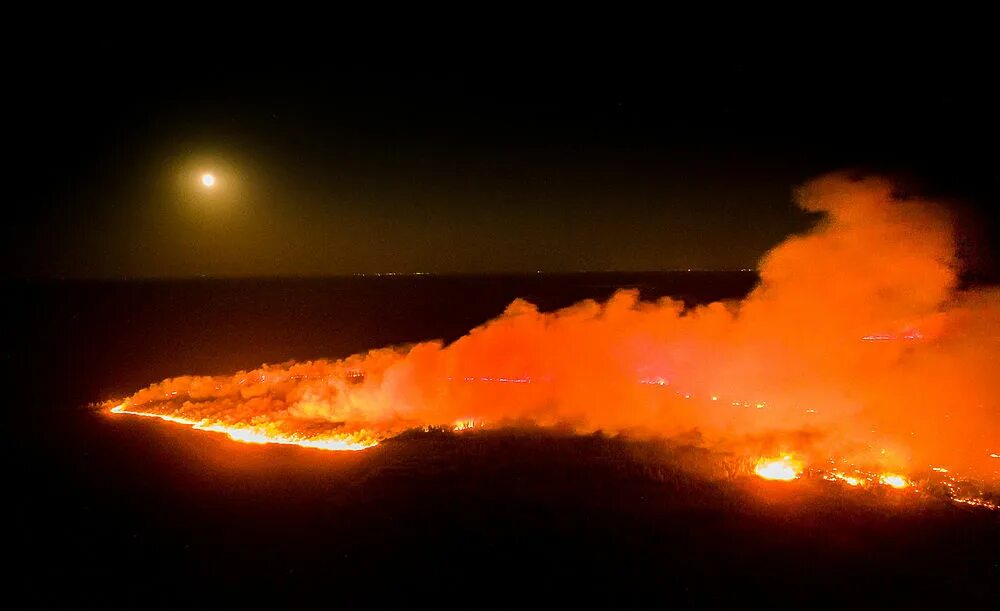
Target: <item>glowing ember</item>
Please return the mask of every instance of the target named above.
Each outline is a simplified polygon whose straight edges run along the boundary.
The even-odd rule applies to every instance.
[[[796,479],[801,474],[803,466],[801,462],[792,458],[789,454],[778,458],[766,459],[762,459],[755,465],[754,472],[761,478],[772,480],[790,481]]]
[[[951,500],[955,503],[968,506],[977,507],[990,510],[996,510],[1000,508],[997,504],[983,499],[972,497],[953,497]]]
[[[853,487],[861,486],[864,480],[864,479],[856,475],[849,475],[843,472],[837,470],[833,470],[823,475],[823,478],[829,481],[839,481],[847,484]]]

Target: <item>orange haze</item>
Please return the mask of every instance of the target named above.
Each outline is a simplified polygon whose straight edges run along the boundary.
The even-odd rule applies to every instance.
[[[680,301],[641,302],[635,290],[621,290],[605,303],[587,301],[547,314],[518,299],[502,314],[449,345],[431,341],[402,348],[382,348],[336,361],[320,360],[269,366],[231,376],[185,376],[162,381],[127,398],[119,410],[164,416],[214,430],[250,430],[255,435],[307,440],[341,439],[371,443],[416,426],[520,422],[571,425],[581,432],[598,430],[643,435],[669,435],[698,430],[707,444],[722,448],[802,453],[816,460],[834,457],[902,469],[941,465],[992,478],[998,475],[1000,446],[1000,292],[995,288],[958,291],[952,226],[947,213],[930,201],[897,198],[887,180],[829,175],[798,189],[796,199],[805,210],[823,213],[824,219],[809,233],[791,237],[767,253],[760,263],[760,284],[744,299],[685,309]]]

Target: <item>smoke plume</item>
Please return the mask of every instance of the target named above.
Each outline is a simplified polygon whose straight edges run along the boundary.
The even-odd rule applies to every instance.
[[[688,308],[672,298],[643,303],[635,290],[620,291],[603,304],[588,300],[549,314],[522,300],[513,301],[501,316],[478,327],[448,346],[436,341],[376,350],[335,361],[323,360],[268,366],[230,376],[186,376],[166,380],[127,397],[119,410],[174,419],[207,428],[290,442],[337,440],[363,446],[414,427],[514,423],[563,424],[582,432],[599,430],[640,435],[670,435],[698,430],[705,442],[719,447],[801,452],[817,460],[835,456],[905,468],[941,465],[995,478],[1000,467],[1000,379],[995,364],[1000,354],[1000,292],[995,288],[959,290],[952,224],[945,210],[926,200],[897,196],[888,181],[835,174],[812,181],[796,191],[798,205],[823,217],[809,233],[790,237],[762,257],[759,284],[746,298]]]

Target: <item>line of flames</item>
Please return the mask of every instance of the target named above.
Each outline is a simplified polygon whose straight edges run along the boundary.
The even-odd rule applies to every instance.
[[[271,430],[265,427],[249,425],[228,425],[203,420],[199,421],[170,415],[129,410],[127,404],[120,404],[110,409],[112,413],[156,418],[162,420],[189,426],[197,430],[224,433],[231,439],[242,443],[295,445],[315,449],[331,451],[357,451],[366,449],[377,445],[379,441],[365,431],[350,433],[328,433],[313,437],[308,437]]]
[[[909,477],[895,472],[874,472],[857,469],[846,471],[835,467],[828,469],[812,468],[812,472],[823,480],[844,484],[852,487],[869,488],[884,486],[899,490],[908,489],[916,494],[922,492]],[[790,454],[786,454],[782,456],[758,459],[754,467],[754,474],[766,480],[791,481],[798,479],[806,472],[805,462]],[[948,469],[941,467],[931,467],[930,471],[940,474],[935,484],[942,485],[947,489],[947,498],[952,502],[962,505],[1000,511],[1000,505],[985,498],[967,495],[959,490],[961,480],[950,474]]]
[[[109,409],[111,413],[147,417],[189,426],[196,430],[223,433],[231,440],[243,443],[292,445],[327,451],[360,451],[376,446],[380,440],[373,434],[365,430],[349,433],[325,433],[309,437],[281,432],[265,427],[250,425],[228,425],[206,420],[195,420],[161,413],[136,411],[124,402]],[[811,469],[823,480],[840,483],[853,487],[864,487],[885,486],[900,490],[909,488],[916,493],[920,491],[907,476],[893,472],[872,472],[859,469],[844,470],[835,467],[827,469]],[[792,454],[786,454],[775,457],[757,459],[753,470],[755,475],[765,480],[792,481],[800,478],[806,471],[806,462]],[[946,468],[932,466],[932,471],[943,475],[940,483],[946,487],[951,501],[962,505],[995,510],[1000,509],[1000,505],[985,499],[973,496],[961,496],[957,488],[958,481]],[[486,422],[469,418],[455,421],[450,428],[457,433],[486,427]]]
[[[854,487],[860,486],[883,485],[898,489],[909,488],[913,484],[906,476],[893,472],[872,473],[860,470],[854,470],[850,473],[834,468],[819,473],[821,478],[828,481],[841,482]],[[800,477],[805,470],[805,462],[791,455],[787,454],[779,457],[759,459],[754,468],[755,474],[764,479],[784,481],[791,481]]]

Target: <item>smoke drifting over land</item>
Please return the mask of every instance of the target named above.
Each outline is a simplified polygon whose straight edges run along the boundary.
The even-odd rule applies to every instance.
[[[117,411],[162,417],[232,434],[239,440],[291,442],[333,448],[360,448],[413,427],[495,425],[504,423],[567,424],[582,432],[600,430],[641,435],[670,435],[697,430],[711,446],[755,452],[794,451],[817,461],[835,457],[902,469],[942,465],[993,478],[1000,470],[1000,383],[993,364],[1000,354],[1000,289],[959,290],[952,222],[944,209],[926,200],[898,197],[888,181],[835,174],[810,182],[796,192],[799,205],[823,217],[812,231],[786,240],[766,254],[759,266],[761,282],[745,299],[687,308],[677,300],[639,301],[637,291],[621,291],[605,303],[587,301],[547,314],[525,301],[514,301],[501,316],[478,327],[450,345],[434,342],[375,350],[336,361],[320,360],[269,366],[231,376],[186,376],[165,380],[118,402]]]

